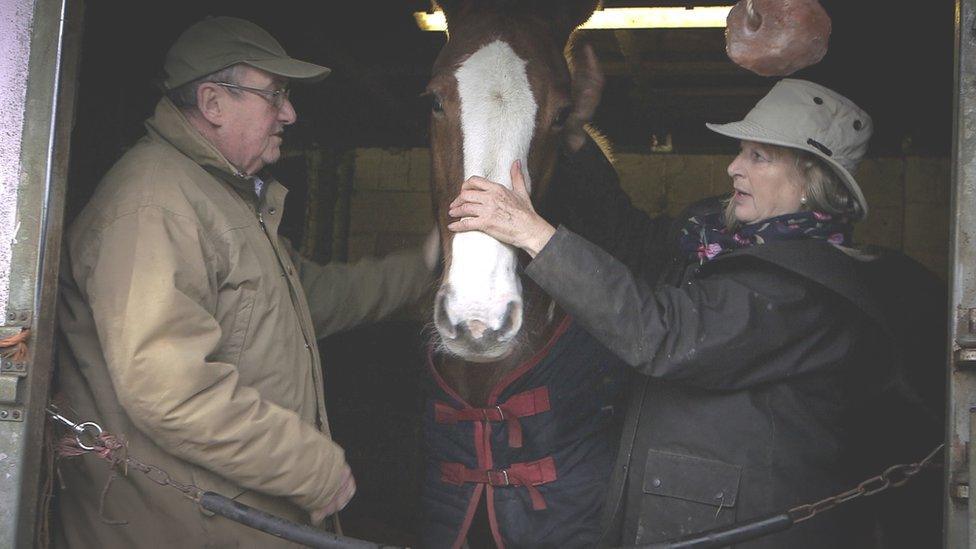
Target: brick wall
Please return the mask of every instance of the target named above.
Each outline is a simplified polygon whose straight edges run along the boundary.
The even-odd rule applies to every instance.
[[[943,158],[906,157],[869,159],[863,163],[857,176],[871,208],[870,216],[857,226],[855,236],[858,242],[877,244],[904,251],[944,278],[947,274],[949,186],[948,160]],[[429,153],[427,149],[360,149],[356,151],[350,209],[349,260],[368,255],[381,254],[420,242],[431,225],[431,208],[428,190],[429,170]],[[726,170],[732,156],[704,155],[661,155],[619,154],[615,162],[622,184],[636,205],[655,215],[665,212],[674,215],[696,199],[729,191],[730,185]]]
[[[350,202],[348,256],[350,261],[369,255],[379,255],[414,244],[419,244],[433,225],[429,186],[430,171],[429,150],[424,149],[357,149],[355,157],[352,194]]]

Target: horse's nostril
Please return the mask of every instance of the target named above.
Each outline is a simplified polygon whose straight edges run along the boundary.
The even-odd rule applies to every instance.
[[[479,340],[483,338],[485,334],[488,329],[488,325],[480,320],[471,320],[466,323],[466,328],[468,332],[474,339]]]
[[[513,300],[508,303],[504,320],[502,325],[499,329],[500,339],[505,340],[509,339],[515,335],[520,329],[522,321],[522,302],[519,300]]]
[[[447,310],[446,300],[447,292],[442,291],[437,294],[435,299],[434,318],[434,322],[436,327],[443,337],[453,339],[457,337],[457,331],[455,325],[451,322]]]

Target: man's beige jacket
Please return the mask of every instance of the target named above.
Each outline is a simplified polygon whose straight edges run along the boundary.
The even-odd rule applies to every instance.
[[[296,521],[308,521],[308,511],[323,507],[337,492],[345,454],[329,437],[317,339],[385,316],[422,295],[431,278],[419,251],[353,264],[316,265],[299,257],[277,233],[287,190],[268,176],[259,199],[252,179],[243,176],[164,98],[146,124],[148,132],[106,175],[91,200],[68,231],[60,281],[59,327],[62,334],[58,381],[73,417],[99,422],[106,431],[126,437],[129,454],[168,473],[175,481],[190,483]],[[127,477],[114,480],[101,498],[110,476],[108,463],[90,455],[61,462],[65,489],[59,494],[63,542],[80,547],[271,547],[282,542],[219,517],[208,516],[175,489],[158,485],[132,469]]]

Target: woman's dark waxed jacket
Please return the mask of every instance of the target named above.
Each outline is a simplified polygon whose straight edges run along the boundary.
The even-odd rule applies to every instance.
[[[606,543],[639,544],[664,540],[778,512],[843,491],[856,481],[849,425],[884,360],[876,360],[883,321],[851,257],[822,240],[778,242],[737,250],[703,264],[685,259],[676,248],[676,224],[665,218],[651,219],[634,208],[620,191],[591,181],[600,173],[578,163],[577,177],[594,185],[589,189],[577,189],[573,201],[587,206],[563,218],[584,228],[599,247],[562,226],[525,272],[596,337],[644,376],[636,376],[606,512],[613,534]],[[851,512],[839,511],[740,547],[864,547],[868,529]],[[688,214],[711,212],[721,205],[714,198],[695,205]],[[590,144],[580,155],[600,153]]]

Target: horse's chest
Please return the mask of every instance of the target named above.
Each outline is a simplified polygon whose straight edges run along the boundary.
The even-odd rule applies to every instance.
[[[611,465],[617,402],[626,370],[620,362],[583,331],[567,322],[540,352],[493,384],[483,404],[471,405],[451,388],[433,367],[424,427],[428,458],[424,497],[431,522],[424,526],[431,546],[449,545],[461,537],[483,494],[487,502],[489,519],[501,539],[494,540],[500,545],[549,545],[564,540],[587,539],[598,534],[598,499],[604,495]],[[563,516],[574,525],[557,533],[544,526]]]
[[[445,381],[448,387],[454,390],[461,399],[473,406],[482,407],[487,406],[490,392],[501,380],[504,375],[513,370],[514,366],[509,364],[475,365],[452,358],[442,361],[436,368],[438,373]]]

